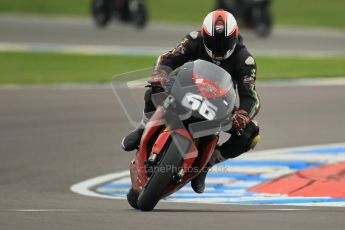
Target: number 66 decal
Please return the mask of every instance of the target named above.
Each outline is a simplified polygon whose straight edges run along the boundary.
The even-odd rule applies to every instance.
[[[208,120],[213,120],[215,119],[217,110],[218,110],[217,107],[212,104],[208,101],[205,101],[202,96],[195,94],[191,93],[187,93],[182,100],[182,105],[189,109],[193,110],[194,111],[198,111],[200,115],[201,115]]]

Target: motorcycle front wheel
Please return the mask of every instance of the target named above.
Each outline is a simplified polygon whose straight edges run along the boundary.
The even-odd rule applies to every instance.
[[[162,158],[155,168],[151,176],[146,183],[138,198],[137,205],[138,208],[143,211],[150,211],[154,209],[158,202],[162,197],[166,188],[173,179],[174,175],[176,174],[181,163],[183,158],[179,152],[177,147],[173,140],[170,144],[162,154]]]
[[[138,192],[137,192],[132,188],[131,187],[127,194],[127,200],[129,204],[130,204],[132,208],[137,209],[138,209],[137,202],[139,194]]]

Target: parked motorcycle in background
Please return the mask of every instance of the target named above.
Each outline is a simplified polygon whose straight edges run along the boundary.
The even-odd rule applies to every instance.
[[[94,21],[100,28],[106,27],[113,18],[119,21],[132,24],[138,28],[144,28],[148,21],[148,12],[145,4],[145,0],[92,0],[91,5],[91,10]]]
[[[228,11],[232,13],[235,17],[239,23],[239,24],[243,26],[254,30],[256,34],[260,37],[266,37],[270,35],[272,28],[273,23],[271,11],[270,6],[271,8],[271,0],[216,0],[216,9],[223,9]]]

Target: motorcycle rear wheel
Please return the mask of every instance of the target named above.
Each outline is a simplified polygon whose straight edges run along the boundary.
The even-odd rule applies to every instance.
[[[162,153],[162,158],[156,167],[152,175],[148,180],[140,194],[138,198],[137,205],[140,210],[145,211],[150,211],[154,209],[154,208],[162,197],[166,188],[173,179],[174,175],[176,174],[179,167],[181,163],[183,158],[179,152],[177,147],[174,141],[170,141],[170,146]]]

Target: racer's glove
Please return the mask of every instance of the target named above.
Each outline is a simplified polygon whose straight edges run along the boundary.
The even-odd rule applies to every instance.
[[[251,120],[246,111],[242,109],[236,109],[232,117],[233,125],[234,128],[239,131],[242,131]]]
[[[164,86],[166,81],[167,81],[168,77],[168,73],[165,70],[161,69],[159,70],[155,70],[152,75],[151,80],[148,81],[148,83],[149,83],[153,86]]]

